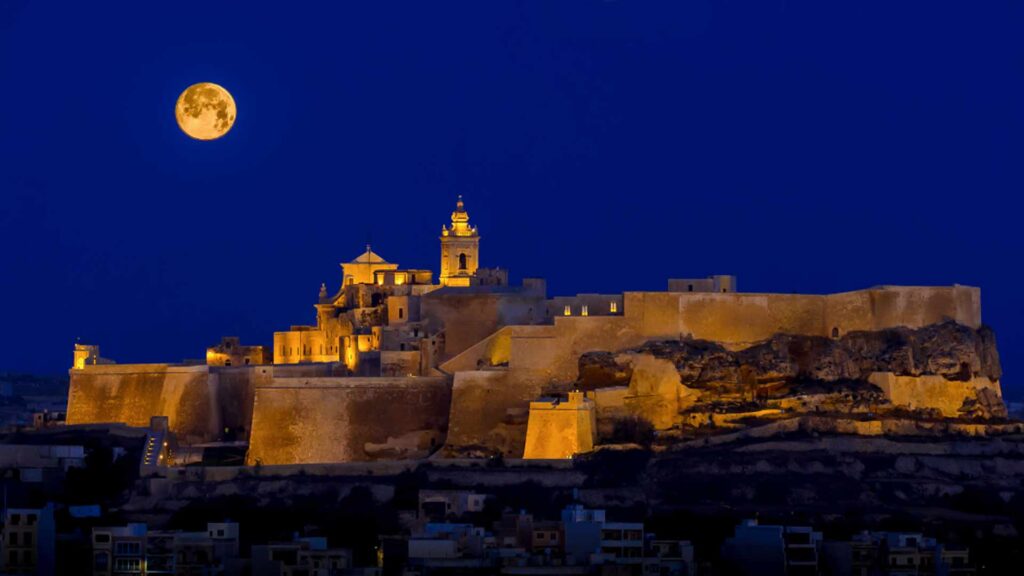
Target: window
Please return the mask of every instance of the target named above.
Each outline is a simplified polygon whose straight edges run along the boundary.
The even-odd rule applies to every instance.
[[[583,305],[581,308],[581,316],[588,316],[588,307],[587,305]]]
[[[617,302],[613,301],[611,301],[609,307],[609,311],[612,313],[617,313]]]
[[[467,268],[467,258],[465,254],[466,253],[460,253],[459,256],[459,270],[466,270]]]
[[[839,328],[837,327],[833,327],[831,332],[832,338],[839,338]]]
[[[110,543],[110,534],[106,533],[98,533],[94,535],[94,543]]]
[[[250,364],[250,358],[246,357],[244,361],[245,364],[248,365]]]
[[[32,525],[36,524],[37,517],[36,514],[27,514],[26,517],[26,522],[28,525]]]
[[[398,317],[399,319],[403,319],[404,315],[404,309],[400,307],[398,309]]]
[[[115,555],[139,555],[141,551],[141,544],[138,542],[117,542],[115,545]]]
[[[230,360],[226,360],[225,362],[225,366],[231,366],[231,362]]]
[[[18,533],[16,532],[9,532],[8,544],[13,547],[18,545],[18,537],[17,539]]]
[[[137,558],[115,558],[114,571],[139,571],[141,568],[141,559]]]
[[[570,316],[571,314],[571,307],[568,305],[567,304],[564,308],[564,315],[566,316]]]
[[[21,518],[21,514],[15,513],[14,513],[10,515],[10,524],[15,525],[16,525],[20,524]]]
[[[18,565],[18,555],[16,550],[11,550],[9,553],[9,564],[10,566],[14,566]]]
[[[687,289],[688,292],[692,292],[694,291],[694,287],[693,284],[688,284]]]
[[[33,546],[33,535],[30,531],[23,534],[23,546]]]
[[[109,557],[107,553],[99,552],[95,553],[93,566],[95,571],[100,572],[105,572],[109,566]]]

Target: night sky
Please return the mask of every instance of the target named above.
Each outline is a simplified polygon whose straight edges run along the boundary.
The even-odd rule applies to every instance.
[[[1024,394],[1024,285],[1021,199],[1024,182],[1024,10],[1021,2],[786,1],[332,2],[313,8],[285,2],[105,2],[3,0],[0,14],[0,369],[54,374],[68,370],[76,336],[121,363],[199,358],[223,334],[270,345],[273,331],[315,321],[314,304],[321,281],[336,289],[342,278],[338,262],[351,260],[369,240],[380,255],[405,267],[438,269],[440,231],[460,193],[482,236],[482,265],[508,267],[513,277],[546,276],[550,294],[665,289],[667,278],[736,274],[742,291],[828,293],[882,284],[968,284],[982,287],[983,319],[997,330],[1010,398]],[[218,82],[233,93],[239,118],[229,135],[212,143],[190,140],[175,125],[173,108],[180,91],[198,81]]]

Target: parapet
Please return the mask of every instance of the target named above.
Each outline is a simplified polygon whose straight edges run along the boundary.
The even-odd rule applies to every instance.
[[[730,275],[713,275],[706,278],[692,279],[668,279],[668,292],[701,292],[728,293],[737,292],[737,281],[736,276]]]

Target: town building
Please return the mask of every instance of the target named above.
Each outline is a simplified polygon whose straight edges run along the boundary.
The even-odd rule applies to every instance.
[[[42,508],[10,508],[5,510],[3,516],[2,541],[0,541],[0,573],[9,576],[52,576],[55,572],[55,564],[56,528],[53,505],[49,504]]]
[[[160,531],[151,531],[145,523],[133,523],[119,527],[97,527],[92,530],[92,572],[94,576],[169,574],[215,574],[227,576],[240,573],[241,568],[238,523],[208,523],[206,532]]]

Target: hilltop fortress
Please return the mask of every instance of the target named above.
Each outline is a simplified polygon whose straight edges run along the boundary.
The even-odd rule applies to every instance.
[[[246,442],[248,465],[297,464],[454,455],[502,454],[510,457],[565,458],[617,439],[629,423],[643,422],[665,438],[685,438],[689,432],[754,417],[776,419],[805,412],[854,414],[862,422],[891,411],[937,421],[1003,417],[998,356],[991,331],[981,324],[980,289],[966,286],[920,287],[883,286],[829,295],[741,293],[733,276],[668,280],[668,291],[547,297],[545,281],[531,277],[512,287],[506,269],[481,267],[480,238],[460,197],[449,224],[441,227],[439,277],[426,269],[403,269],[370,249],[342,265],[342,282],[335,292],[322,285],[315,304],[316,324],[275,332],[272,347],[244,345],[232,337],[206,350],[206,362],[171,364],[116,364],[101,358],[97,346],[76,345],[68,405],[67,424],[121,423],[146,427],[153,417],[165,417],[179,449]]]

